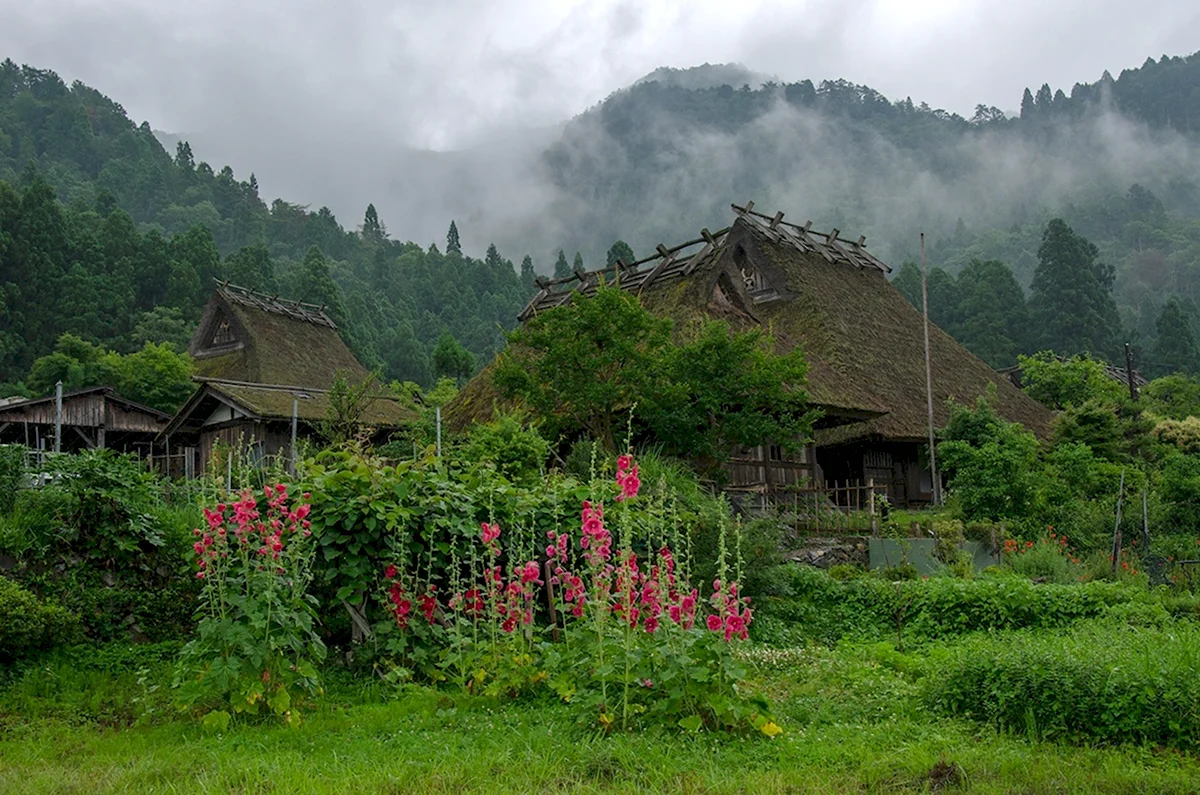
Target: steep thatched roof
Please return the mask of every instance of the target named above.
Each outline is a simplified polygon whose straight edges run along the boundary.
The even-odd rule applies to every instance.
[[[783,213],[766,216],[747,207],[733,206],[735,218],[731,227],[671,249],[662,246],[648,259],[562,279],[539,281],[539,292],[522,313],[522,320],[570,301],[574,291],[590,295],[603,280],[639,294],[649,310],[675,320],[677,333],[686,335],[701,315],[725,319],[735,327],[761,326],[771,331],[782,351],[801,346],[809,363],[808,392],[812,403],[842,417],[867,416],[872,418],[818,431],[820,445],[872,438],[919,441],[928,437],[922,317],[886,279],[889,268],[865,250],[865,239],[847,240],[836,229],[827,234],[783,221]],[[994,389],[997,412],[1041,435],[1047,432],[1051,414],[937,327],[931,327],[930,338],[936,425],[948,419],[947,400],[966,403]],[[488,367],[448,406],[446,415],[455,427],[490,418],[497,398]]]
[[[332,382],[336,371],[341,370],[351,382],[367,378],[368,372],[355,358],[338,334],[337,327],[319,306],[289,301],[225,283],[218,286],[206,307],[189,345],[189,352],[195,361],[198,375],[209,378],[265,384],[297,384],[316,389],[327,388]]]
[[[311,426],[327,419],[330,402],[328,391],[303,387],[208,380],[203,380],[199,389],[178,413],[163,433],[172,434],[181,429],[193,431],[214,420],[214,412],[223,407],[233,410],[223,419],[276,420],[291,420],[294,399],[298,420]],[[417,413],[394,396],[376,392],[371,395],[361,418],[362,424],[378,429],[397,428],[415,419]]]

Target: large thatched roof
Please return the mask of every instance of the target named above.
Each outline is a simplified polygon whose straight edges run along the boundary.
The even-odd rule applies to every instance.
[[[843,417],[868,416],[872,418],[818,431],[818,443],[831,444],[870,438],[919,441],[928,437],[922,315],[887,281],[888,267],[866,251],[864,238],[848,241],[836,230],[826,234],[783,221],[783,214],[764,215],[735,204],[732,226],[670,249],[660,245],[653,257],[563,279],[538,281],[540,291],[521,314],[522,321],[569,301],[574,293],[591,294],[602,281],[638,293],[649,310],[675,320],[677,332],[684,334],[702,314],[727,320],[736,327],[761,326],[771,331],[781,349],[803,348],[809,363],[808,393],[813,403]],[[998,413],[1042,435],[1048,430],[1051,413],[935,326],[930,335],[936,425],[948,420],[948,400],[967,403],[992,390]],[[460,426],[490,418],[496,401],[488,367],[446,408],[451,425]]]
[[[319,306],[288,300],[223,283],[218,285],[204,312],[189,345],[189,352],[195,361],[198,375],[202,377],[262,384],[300,385],[316,389],[328,388],[339,369],[352,382],[360,381],[369,375],[341,339],[334,323]]]

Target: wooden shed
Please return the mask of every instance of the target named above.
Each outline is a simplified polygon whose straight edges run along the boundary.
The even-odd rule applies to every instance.
[[[65,452],[94,448],[106,448],[147,456],[154,440],[170,421],[170,414],[121,398],[112,387],[94,387],[63,393],[61,418],[62,438],[61,449]],[[11,400],[0,403],[0,444],[23,444],[33,450],[53,450],[55,446],[54,434],[58,415],[56,396]]]
[[[732,205],[732,225],[670,248],[660,245],[651,257],[561,279],[538,279],[539,292],[519,316],[523,321],[595,291],[602,281],[636,293],[651,312],[674,319],[676,331],[694,328],[697,316],[719,317],[738,329],[761,327],[771,332],[780,351],[802,347],[809,366],[805,389],[812,405],[825,413],[809,446],[795,456],[785,456],[778,440],[763,440],[760,446],[736,450],[727,468],[730,491],[760,495],[763,501],[786,501],[798,489],[873,483],[895,505],[920,505],[933,499],[927,458],[928,432],[922,315],[888,282],[889,267],[867,251],[864,238],[844,238],[838,229],[825,232],[784,221],[784,213],[762,214],[747,206]],[[951,400],[964,404],[990,393],[998,414],[1043,435],[1048,432],[1051,413],[937,327],[930,326],[935,425],[945,425]],[[489,367],[467,385],[446,410],[450,422],[458,427],[490,418],[498,402]]]

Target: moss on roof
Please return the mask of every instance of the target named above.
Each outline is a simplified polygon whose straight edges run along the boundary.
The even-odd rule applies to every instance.
[[[307,395],[297,400],[297,417],[308,422],[318,422],[326,419],[329,406],[328,394],[323,392],[304,392],[296,393],[290,390],[255,386],[248,386],[209,382],[204,386],[214,393],[227,397],[260,417],[267,419],[291,419],[293,395],[298,394]],[[416,411],[390,395],[378,394],[371,397],[362,417],[364,424],[380,427],[397,427],[416,419]]]
[[[687,334],[703,316],[718,316],[736,327],[763,326],[773,334],[780,351],[801,347],[809,364],[807,391],[813,405],[880,415],[873,419],[817,431],[818,444],[834,444],[869,438],[919,441],[928,438],[923,318],[889,282],[883,267],[858,267],[845,258],[832,258],[794,244],[795,235],[780,234],[759,215],[739,210],[734,224],[718,241],[715,251],[685,277],[651,285],[641,297],[651,312],[674,319],[677,334]],[[935,325],[930,328],[935,424],[942,427],[948,419],[948,400],[966,404],[991,392],[998,413],[1044,437],[1048,434],[1052,414]],[[453,428],[491,419],[495,405],[505,405],[491,379],[492,367],[488,365],[443,412]],[[745,294],[746,262],[780,294],[778,299],[756,304]],[[733,300],[728,304],[712,301],[718,283]],[[861,250],[861,244],[840,244]]]
[[[210,300],[189,349],[195,361],[197,375],[208,378],[264,384],[296,385],[314,388],[326,388],[331,385],[336,371],[342,370],[350,381],[361,381],[369,373],[357,360],[332,326],[230,300],[219,289]],[[205,338],[209,333],[211,318],[222,312],[232,319],[241,343],[239,348],[226,352],[206,353]]]

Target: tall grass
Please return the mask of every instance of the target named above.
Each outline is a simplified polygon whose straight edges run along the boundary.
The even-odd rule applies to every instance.
[[[1037,739],[1052,738],[1107,742],[1144,742],[1191,749],[1200,741],[1200,628],[1191,622],[1171,622],[1159,627],[1114,626],[1108,622],[1091,622],[1068,634],[1018,632],[970,639],[952,649],[928,680],[927,701],[935,710],[985,721],[1005,730],[1027,734]]]

